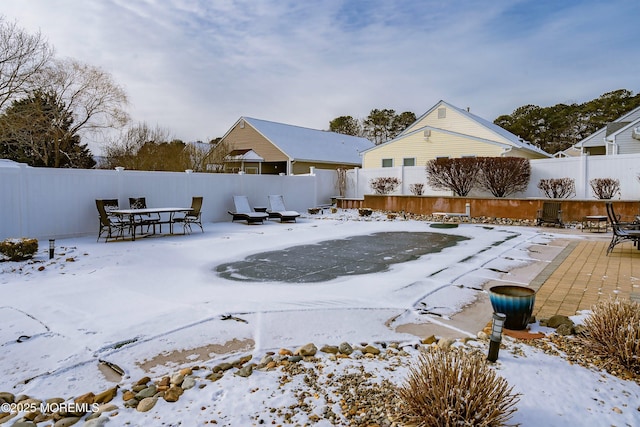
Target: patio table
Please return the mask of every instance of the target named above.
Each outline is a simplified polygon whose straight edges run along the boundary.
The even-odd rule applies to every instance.
[[[121,209],[111,210],[109,213],[113,215],[124,216],[129,216],[130,223],[135,224],[134,218],[136,215],[159,214],[168,214],[168,221],[162,221],[159,223],[168,223],[170,228],[170,234],[173,234],[174,214],[182,212],[188,212],[193,209],[190,207],[164,207],[162,208],[154,208],[132,209]],[[135,229],[135,225],[132,228],[132,240],[135,241],[136,236]]]

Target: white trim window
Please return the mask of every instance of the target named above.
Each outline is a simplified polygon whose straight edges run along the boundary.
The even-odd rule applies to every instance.
[[[383,158],[381,162],[381,165],[383,168],[388,167],[393,167],[393,159],[391,158]]]
[[[416,166],[416,158],[414,157],[410,158],[403,158],[403,166]]]

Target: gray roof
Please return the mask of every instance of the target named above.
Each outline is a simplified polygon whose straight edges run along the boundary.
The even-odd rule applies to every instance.
[[[365,138],[341,134],[333,132],[318,130],[246,117],[241,117],[245,122],[250,125],[293,160],[302,161],[318,161],[330,163],[351,164],[360,165],[362,161],[359,153],[374,146],[372,142]]]

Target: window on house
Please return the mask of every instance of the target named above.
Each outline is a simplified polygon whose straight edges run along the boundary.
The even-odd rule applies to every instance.
[[[474,158],[477,156],[475,155],[462,155],[461,158]]]
[[[403,166],[415,166],[416,164],[416,159],[414,158],[404,158],[403,161]]]
[[[393,167],[393,159],[389,158],[385,159],[382,159],[382,167]]]
[[[438,108],[438,119],[442,119],[446,118],[446,108],[442,107],[444,108]]]

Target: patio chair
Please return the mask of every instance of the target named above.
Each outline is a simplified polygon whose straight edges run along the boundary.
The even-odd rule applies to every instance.
[[[284,203],[284,199],[282,195],[269,195],[268,198],[269,203],[269,207],[268,211],[269,219],[274,218],[279,218],[280,222],[284,222],[291,221],[295,222],[297,217],[301,216],[297,211],[287,210]]]
[[[151,214],[144,214],[136,215],[135,226],[139,226],[142,233],[142,227],[147,226],[147,234],[152,226],[153,228],[153,234],[156,234],[156,225],[158,225],[160,233],[162,233],[162,227],[161,218],[159,213],[155,213]],[[135,198],[131,197],[129,200],[129,204],[131,209],[147,209],[146,201],[146,197],[139,197]]]
[[[609,254],[617,244],[627,241],[632,241],[634,245],[640,250],[640,228],[639,230],[640,224],[637,224],[625,222],[620,222],[620,216],[616,214],[612,202],[605,202],[608,217],[612,227],[612,239],[607,249],[606,254]]]
[[[248,224],[261,223],[270,216],[265,212],[256,212],[252,210],[249,204],[247,196],[233,196],[235,211],[228,211],[229,214],[232,215],[232,221],[242,220],[246,220]]]
[[[96,199],[96,206],[99,213],[99,233],[97,241],[101,238],[103,233],[107,233],[105,237],[105,243],[112,238],[116,239],[120,237],[124,239],[124,232],[131,227],[132,223],[128,220],[116,215],[112,215],[109,213],[111,210],[118,209],[118,200],[114,199]]]
[[[560,202],[543,202],[543,207],[537,211],[536,220],[536,225],[539,226],[545,223],[549,223],[558,225],[562,227],[564,226],[562,219],[562,211]]]
[[[183,235],[188,230],[190,234],[192,230],[191,224],[195,224],[199,226],[204,233],[204,230],[201,221],[201,210],[203,201],[203,197],[199,196],[192,197],[191,210],[186,212],[184,216],[175,218],[173,220],[174,223],[183,223]]]

